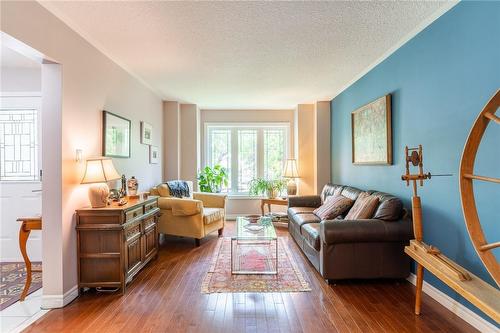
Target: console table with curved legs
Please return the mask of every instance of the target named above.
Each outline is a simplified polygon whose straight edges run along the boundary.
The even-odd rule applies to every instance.
[[[20,297],[20,301],[24,301],[28,293],[32,280],[32,272],[41,272],[41,269],[32,269],[31,265],[32,266],[26,250],[27,241],[32,230],[42,230],[42,217],[21,217],[16,220],[21,223],[19,234],[19,244],[21,253],[25,262],[27,275],[24,289]]]

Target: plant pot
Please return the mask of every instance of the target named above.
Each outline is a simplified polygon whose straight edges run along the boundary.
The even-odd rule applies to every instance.
[[[268,199],[273,199],[277,197],[278,195],[278,191],[275,189],[269,189],[266,191]]]

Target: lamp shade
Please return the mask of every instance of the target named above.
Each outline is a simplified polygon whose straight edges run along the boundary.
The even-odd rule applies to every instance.
[[[80,184],[100,183],[120,179],[121,177],[116,170],[110,158],[95,158],[91,159],[86,159],[86,167],[84,176]]]
[[[288,178],[298,178],[299,176],[297,169],[297,164],[295,159],[287,159],[284,170],[283,175],[283,177]]]

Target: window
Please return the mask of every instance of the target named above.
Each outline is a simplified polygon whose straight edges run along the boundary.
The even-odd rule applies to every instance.
[[[38,179],[38,172],[37,109],[2,109],[0,112],[0,181],[32,181]]]
[[[249,182],[253,179],[259,177],[269,179],[275,179],[281,177],[285,162],[287,158],[289,149],[289,123],[269,124],[217,124],[207,123],[205,127],[206,159],[206,165],[212,166],[219,164],[228,169],[229,177],[229,185],[223,191],[234,194],[247,194],[249,190]]]

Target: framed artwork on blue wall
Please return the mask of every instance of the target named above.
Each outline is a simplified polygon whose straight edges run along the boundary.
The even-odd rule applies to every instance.
[[[359,108],[351,113],[352,141],[352,163],[362,165],[392,165],[392,134],[391,95],[389,94],[373,101]]]

